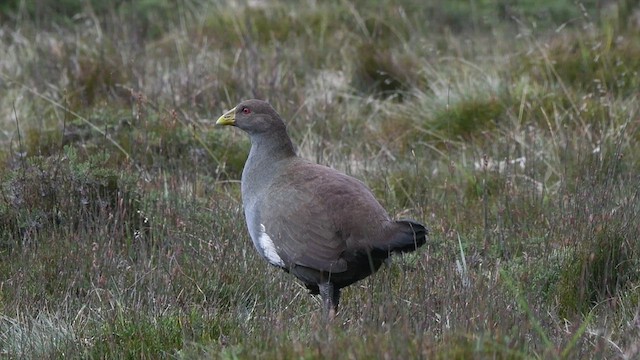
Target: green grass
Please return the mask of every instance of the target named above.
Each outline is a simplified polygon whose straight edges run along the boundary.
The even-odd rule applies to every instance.
[[[0,6],[0,234],[0,358],[224,358],[366,358],[507,359],[634,358],[638,356],[640,293],[640,204],[639,49],[638,6],[632,1],[617,1],[598,8],[593,2],[553,1],[402,1],[260,2],[148,1],[137,2],[41,1],[38,6],[14,0]],[[269,266],[253,249],[245,227],[238,181],[250,143],[240,131],[210,127],[219,115],[244,98],[266,98],[282,114],[301,155],[363,179],[395,218],[412,217],[429,225],[432,240],[421,251],[398,258],[375,275],[345,290],[337,321],[325,327],[318,301],[290,276]]]

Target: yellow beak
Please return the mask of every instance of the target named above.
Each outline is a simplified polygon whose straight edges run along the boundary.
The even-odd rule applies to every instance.
[[[234,106],[234,108],[225,113],[217,119],[216,124],[217,125],[235,125],[235,113],[236,109]]]

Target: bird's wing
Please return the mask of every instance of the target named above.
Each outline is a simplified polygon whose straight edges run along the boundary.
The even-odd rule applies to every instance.
[[[264,199],[261,209],[261,223],[264,224],[266,233],[273,241],[279,254],[293,264],[303,266],[322,271],[333,272],[341,272],[346,271],[347,267],[345,260],[341,259],[341,254],[346,250],[346,243],[335,222],[331,213],[317,193],[297,183],[290,183],[286,186],[273,187],[270,191],[268,198]]]

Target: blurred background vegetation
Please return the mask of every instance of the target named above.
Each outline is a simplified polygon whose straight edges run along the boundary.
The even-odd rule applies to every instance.
[[[640,85],[640,3],[636,0],[551,1],[509,0],[242,1],[222,0],[8,0],[0,6],[0,357],[17,358],[469,358],[637,358],[640,354]],[[320,322],[319,302],[289,276],[270,267],[255,254],[245,229],[238,182],[250,144],[244,135],[235,130],[211,128],[211,122],[241,100],[254,97],[269,100],[286,120],[300,155],[346,172],[366,182],[393,216],[418,218],[429,226],[433,235],[427,249],[397,259],[375,276],[346,290],[338,320],[327,328]]]

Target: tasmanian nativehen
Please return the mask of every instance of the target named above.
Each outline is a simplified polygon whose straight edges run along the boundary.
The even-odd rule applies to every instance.
[[[360,181],[328,167],[313,163],[297,156],[283,120],[269,103],[259,100],[248,100],[242,102],[219,118],[215,124],[236,126],[248,134],[251,141],[251,149],[242,174],[241,192],[248,231],[256,249],[268,262],[294,275],[305,284],[312,294],[321,294],[325,316],[332,318],[337,311],[341,289],[376,272],[391,253],[413,251],[425,244],[428,231],[423,225],[412,220],[393,221],[367,187]]]

